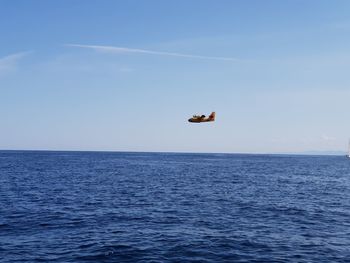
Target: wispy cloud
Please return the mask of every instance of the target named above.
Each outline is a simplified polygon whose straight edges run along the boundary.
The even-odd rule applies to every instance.
[[[13,54],[0,58],[0,76],[11,71],[15,70],[17,66],[19,60],[30,53],[32,52],[19,52],[21,53],[17,53]]]
[[[166,52],[149,50],[120,47],[108,46],[90,45],[70,44],[66,44],[65,46],[81,48],[85,48],[92,49],[96,51],[104,52],[109,53],[114,53],[118,54],[125,53],[136,53],[141,54],[158,55],[165,56],[182,57],[186,58],[203,59],[211,60],[230,61],[240,62],[244,60],[242,60],[237,58],[225,57],[206,56],[187,54],[180,53]]]
[[[322,140],[323,140],[327,142],[332,142],[336,140],[336,138],[334,137],[332,137],[324,134],[321,136]]]

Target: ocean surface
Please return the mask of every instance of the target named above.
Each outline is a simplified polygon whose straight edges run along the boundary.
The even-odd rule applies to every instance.
[[[350,159],[340,156],[239,155],[235,154],[198,154],[99,152],[0,151],[0,262],[203,262],[350,262]]]

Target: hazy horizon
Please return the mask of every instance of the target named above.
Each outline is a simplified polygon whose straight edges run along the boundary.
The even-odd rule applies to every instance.
[[[304,156],[302,155],[319,156],[343,156],[348,153],[345,151],[314,151],[292,152],[202,152],[180,151],[143,151],[121,150],[85,150],[63,149],[56,150],[54,149],[0,149],[0,152],[89,152],[112,153],[153,153],[176,154],[210,154],[217,155],[215,154],[249,155],[299,155]]]

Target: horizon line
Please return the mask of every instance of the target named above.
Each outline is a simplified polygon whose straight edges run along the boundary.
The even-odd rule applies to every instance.
[[[255,152],[257,153],[251,152],[203,152],[181,151],[146,151],[124,150],[65,150],[33,149],[0,149],[0,152],[81,152],[112,153],[158,153],[181,154],[220,154],[243,155],[287,155],[310,156],[341,156],[346,155],[346,151],[315,151],[317,150],[312,151],[288,152]]]

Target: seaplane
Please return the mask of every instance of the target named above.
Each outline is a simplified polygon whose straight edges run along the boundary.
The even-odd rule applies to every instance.
[[[190,122],[193,123],[212,122],[215,121],[215,114],[216,116],[215,112],[213,112],[207,117],[204,115],[193,115],[193,117],[187,120]]]

